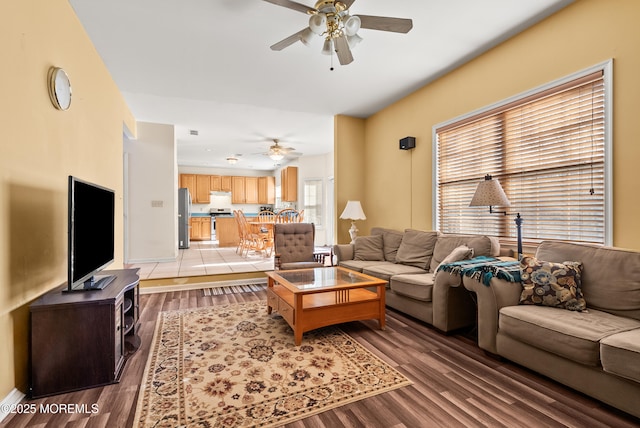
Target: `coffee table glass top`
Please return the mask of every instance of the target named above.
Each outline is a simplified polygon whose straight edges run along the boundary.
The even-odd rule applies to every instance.
[[[277,280],[282,279],[292,286],[300,290],[307,290],[345,286],[358,285],[375,282],[380,282],[381,280],[350,270],[338,267],[324,267],[320,268],[269,272],[270,276]]]

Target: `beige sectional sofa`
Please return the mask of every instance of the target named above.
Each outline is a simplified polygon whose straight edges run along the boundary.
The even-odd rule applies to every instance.
[[[527,367],[633,415],[640,417],[640,253],[617,248],[555,242],[543,242],[538,246],[535,257],[527,259],[522,282],[537,282],[535,290],[525,292],[522,283],[512,283],[494,278],[489,286],[467,277],[463,278],[464,287],[477,294],[478,310],[478,341],[481,348]],[[579,295],[573,297],[572,293],[579,285],[587,310],[578,311],[582,302]],[[567,309],[548,305],[565,305],[560,301],[566,297]],[[568,262],[579,262],[580,267]]]
[[[372,229],[370,236],[357,237],[354,244],[342,244],[334,246],[338,265],[383,279],[388,281],[386,293],[386,305],[428,323],[442,331],[447,332],[472,325],[476,322],[476,312],[475,305],[469,293],[461,287],[461,277],[442,272],[435,274],[438,265],[444,260],[454,261],[481,255],[498,255],[500,251],[498,239],[485,236],[440,234],[436,231],[423,231],[408,229],[403,232],[378,227]]]

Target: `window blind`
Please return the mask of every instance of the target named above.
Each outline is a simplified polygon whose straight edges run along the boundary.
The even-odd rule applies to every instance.
[[[523,219],[523,242],[534,245],[544,239],[552,239],[605,244],[605,88],[603,71],[594,73],[510,103],[436,129],[438,173],[438,229],[446,233],[490,234],[508,240],[516,240],[515,213],[520,213]],[[490,214],[488,207],[468,207],[477,186],[487,173],[499,180],[512,206],[496,208],[514,215]]]

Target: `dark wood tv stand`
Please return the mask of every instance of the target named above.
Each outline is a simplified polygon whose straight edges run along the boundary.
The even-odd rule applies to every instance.
[[[93,387],[118,382],[128,356],[139,348],[140,340],[138,335],[139,305],[139,278],[137,268],[101,272],[117,276],[105,289],[73,292],[62,292],[67,288],[66,284],[45,294],[31,304],[30,309],[31,322],[30,367],[30,396],[34,398]]]

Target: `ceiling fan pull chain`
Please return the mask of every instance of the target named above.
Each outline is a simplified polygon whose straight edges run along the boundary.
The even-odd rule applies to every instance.
[[[333,61],[334,53],[332,49],[330,57],[330,71],[333,71],[334,69],[333,65]]]

